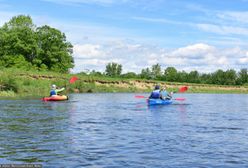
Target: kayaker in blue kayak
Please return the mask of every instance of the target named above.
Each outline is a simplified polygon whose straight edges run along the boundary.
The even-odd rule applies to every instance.
[[[169,100],[173,98],[172,97],[173,92],[168,93],[166,89],[166,86],[164,86],[160,92],[161,96],[161,99],[165,100]]]
[[[54,83],[51,87],[50,96],[54,96],[59,95],[57,94],[65,89],[64,87],[60,89],[57,89],[56,85]]]
[[[160,86],[158,85],[157,84],[149,97],[149,99],[160,99],[162,96],[160,92]]]

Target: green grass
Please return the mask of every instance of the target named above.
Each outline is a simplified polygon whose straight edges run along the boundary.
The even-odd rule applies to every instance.
[[[11,91],[0,91],[0,96],[3,97],[16,97],[16,93],[15,92],[10,90]]]

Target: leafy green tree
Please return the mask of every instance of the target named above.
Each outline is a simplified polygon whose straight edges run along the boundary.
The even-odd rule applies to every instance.
[[[44,70],[46,69],[59,72],[68,72],[68,70],[74,66],[73,62],[72,51],[72,46],[66,39],[65,34],[56,29],[46,26],[38,27],[38,28],[34,25],[30,16],[20,15],[14,17],[8,22],[3,25],[0,29],[0,65],[4,67],[15,67],[20,68],[20,67],[28,69],[33,68]]]
[[[73,45],[72,47],[71,43],[67,42],[65,34],[54,28],[52,28],[46,25],[46,26],[39,27],[37,28],[37,32],[39,51],[38,62],[36,61],[37,66],[42,66],[40,65],[45,64],[47,66],[49,70],[60,72],[69,72],[67,71],[75,65],[73,65],[74,61],[72,55],[72,51]]]
[[[0,66],[2,67],[11,68],[13,67],[23,69],[28,69],[26,68],[31,66],[32,65],[28,62],[27,62],[23,56],[24,55],[16,55],[14,56],[6,55],[2,57],[0,61]]]
[[[167,67],[164,72],[165,79],[168,81],[174,82],[172,81],[177,81],[177,70],[173,67]]]
[[[122,77],[130,79],[131,78],[137,78],[137,77],[136,73],[132,72],[128,72],[126,73],[120,76],[122,76]]]
[[[36,40],[36,35],[34,31],[36,26],[32,23],[32,19],[28,16],[20,15],[15,17],[14,17],[8,22],[3,25],[3,26],[0,30],[0,45],[1,49],[0,54],[0,59],[8,61],[8,59],[18,59],[22,56],[25,60],[23,61],[31,62],[37,55],[37,50],[38,48]],[[9,63],[6,67],[11,67]],[[10,64],[14,66],[16,64]]]
[[[92,70],[90,73],[90,75],[97,76],[102,76],[103,74],[102,73],[98,71]]]
[[[142,69],[141,72],[140,77],[143,79],[152,79],[152,73],[150,69],[148,68],[144,68],[146,69]]]
[[[219,85],[224,84],[224,71],[220,69],[218,70],[213,73],[212,74],[211,78],[212,76],[212,80],[213,84],[221,84]]]
[[[199,80],[200,75],[199,75],[198,71],[191,71],[188,75],[188,82],[195,83],[200,83],[200,78]]]
[[[239,84],[243,84],[248,83],[248,72],[246,68],[243,68],[243,70],[242,68],[238,74],[238,76],[237,83]]]
[[[188,82],[188,73],[184,71],[180,72],[177,72],[177,82]]]
[[[120,76],[122,71],[122,65],[120,64],[116,64],[118,63],[110,62],[112,63],[108,63],[106,66],[106,70],[105,68],[106,75],[113,77]]]
[[[160,79],[162,75],[161,66],[162,65],[156,64],[154,65],[152,65],[151,72],[153,80],[154,79]]]
[[[209,84],[213,84],[212,78],[211,74],[202,73],[204,74],[200,75],[200,83]]]
[[[236,84],[237,74],[236,76],[236,71],[232,69],[228,70],[225,72],[224,80],[223,84],[230,85],[235,85]]]

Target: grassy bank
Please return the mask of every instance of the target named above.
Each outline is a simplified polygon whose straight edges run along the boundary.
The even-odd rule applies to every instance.
[[[3,97],[31,96],[47,96],[49,93],[51,84],[56,84],[57,86],[66,87],[64,94],[73,93],[98,92],[149,92],[153,89],[154,85],[158,83],[162,85],[167,85],[169,91],[174,91],[181,86],[187,85],[189,88],[188,93],[248,93],[248,86],[230,86],[198,84],[182,83],[178,83],[158,81],[145,80],[137,79],[126,79],[114,78],[98,76],[93,76],[78,74],[65,74],[49,72],[45,72],[23,71],[15,69],[5,69],[0,71],[0,96]],[[73,84],[69,84],[69,80],[72,76],[76,76],[80,79]]]

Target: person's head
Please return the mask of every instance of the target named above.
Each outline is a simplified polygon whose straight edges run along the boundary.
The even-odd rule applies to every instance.
[[[163,86],[162,90],[166,90],[166,86]]]
[[[52,89],[56,89],[56,85],[54,83],[51,87]]]
[[[155,86],[155,90],[157,90],[161,88],[159,87],[161,86],[157,85]]]

